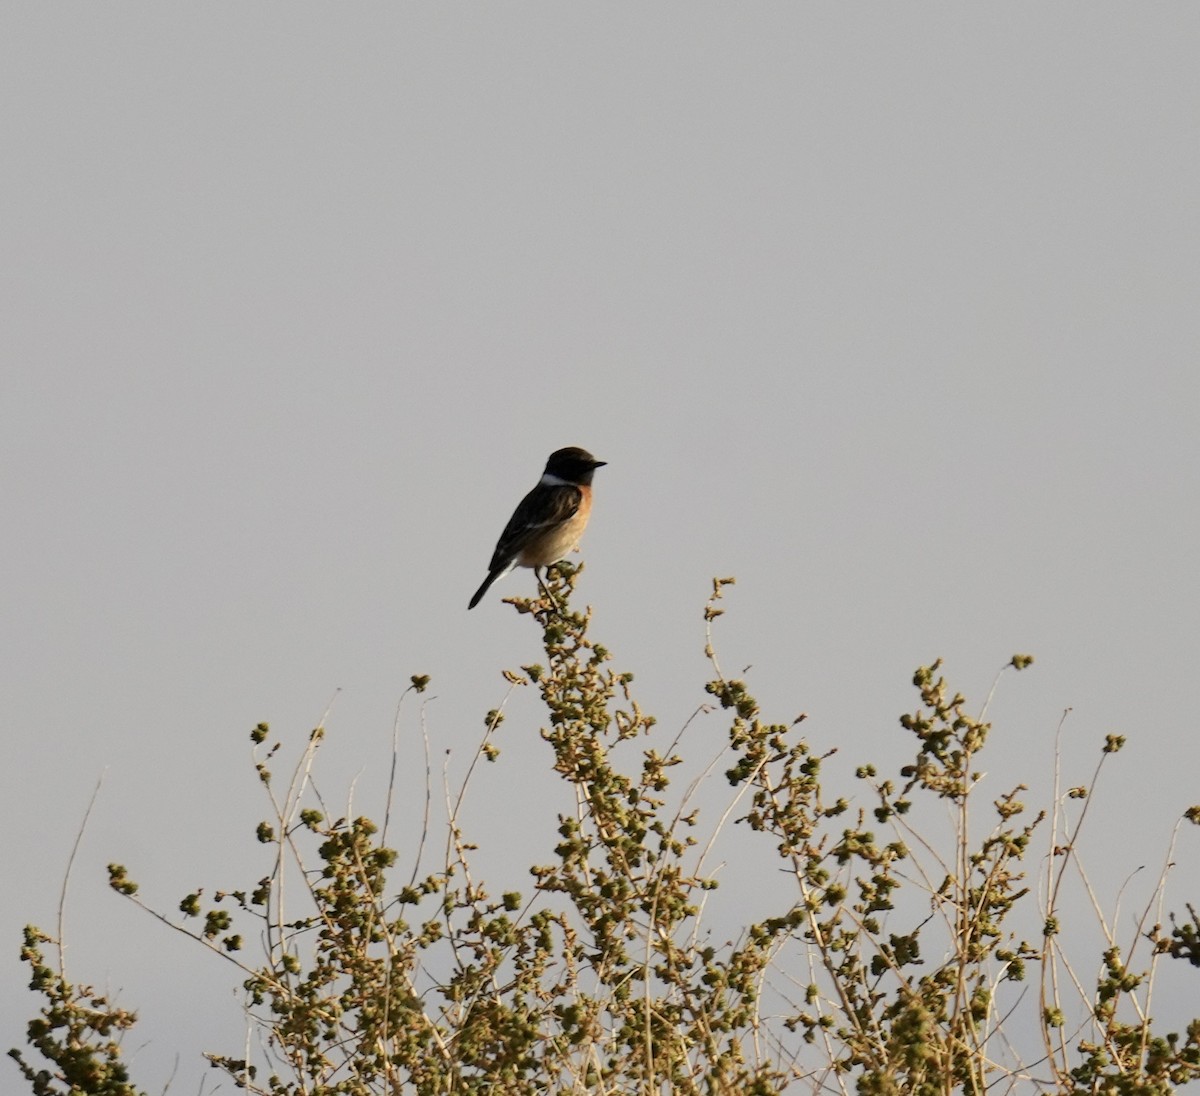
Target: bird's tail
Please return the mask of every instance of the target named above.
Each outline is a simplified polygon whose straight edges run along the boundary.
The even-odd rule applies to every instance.
[[[503,570],[497,570],[489,573],[481,585],[471,599],[468,606],[468,610],[473,609],[480,601],[495,581],[505,573]]]

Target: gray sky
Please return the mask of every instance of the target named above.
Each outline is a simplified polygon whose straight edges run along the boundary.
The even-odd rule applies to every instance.
[[[1200,351],[1200,9],[1181,5],[337,5],[202,5],[9,5],[0,19],[0,353],[0,461],[5,553],[0,662],[6,882],[0,900],[0,1045],[15,1043],[35,1003],[15,958],[23,922],[52,926],[62,871],[94,782],[108,772],[76,869],[68,921],[73,976],[115,991],[145,1018],[132,1042],[140,1084],[160,1085],[179,1050],[181,1091],[195,1091],[198,1049],[236,1051],[241,1035],[231,973],[106,891],[103,864],[119,859],[164,910],[194,887],[246,884],[261,871],[252,829],[264,812],[247,758],[247,729],[264,719],[299,743],[339,689],[319,773],[334,799],[359,775],[364,811],[378,802],[396,702],[412,672],[434,675],[426,719],[433,746],[463,765],[504,688],[499,672],[537,657],[532,629],[499,599],[532,588],[527,571],[508,576],[469,617],[464,609],[511,509],[556,446],[582,444],[603,459],[579,596],[595,607],[595,629],[671,733],[704,698],[702,607],[712,575],[737,575],[718,634],[721,655],[779,719],[807,710],[812,741],[840,746],[841,780],[862,760],[911,754],[895,716],[912,706],[911,670],[941,654],[956,685],[979,699],[1013,651],[1034,652],[1037,666],[1001,687],[991,767],[997,787],[1047,781],[1063,708],[1070,783],[1084,781],[1106,732],[1128,734],[1093,839],[1108,896],[1140,864],[1158,865],[1174,819],[1200,797],[1197,722]],[[513,698],[500,762],[473,787],[475,835],[526,890],[518,865],[543,858],[536,822],[559,805],[532,695]],[[1196,901],[1197,838],[1184,835],[1174,899]],[[722,739],[716,718],[693,733],[706,760]],[[403,729],[414,773],[420,758],[415,706]]]

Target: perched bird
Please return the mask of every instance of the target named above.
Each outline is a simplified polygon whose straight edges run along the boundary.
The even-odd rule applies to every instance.
[[[540,481],[518,505],[500,537],[490,563],[487,577],[471,599],[468,608],[474,608],[494,582],[517,566],[532,568],[541,586],[540,569],[563,559],[576,547],[588,521],[592,498],[591,484],[595,469],[606,464],[581,448],[567,447],[550,454]]]

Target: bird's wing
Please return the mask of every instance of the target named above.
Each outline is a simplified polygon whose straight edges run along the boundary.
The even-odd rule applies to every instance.
[[[552,486],[540,485],[529,492],[515,510],[498,541],[489,569],[493,571],[508,567],[527,545],[547,528],[569,520],[578,511],[583,492],[575,485],[564,484]]]

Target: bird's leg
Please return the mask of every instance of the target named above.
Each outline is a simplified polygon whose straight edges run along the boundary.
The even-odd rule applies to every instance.
[[[535,577],[542,592],[554,607],[555,611],[562,615],[562,611],[557,601],[552,593],[542,580],[540,568],[535,567],[534,570]]]

